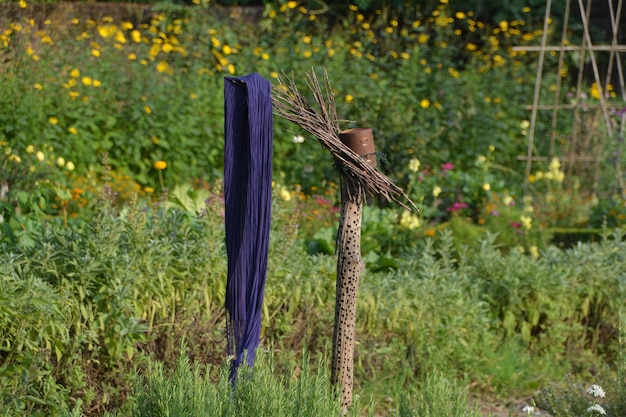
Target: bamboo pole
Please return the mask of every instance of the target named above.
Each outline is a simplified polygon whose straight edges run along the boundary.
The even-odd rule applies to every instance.
[[[333,385],[341,387],[341,399],[342,409],[344,414],[352,403],[356,314],[356,304],[359,280],[364,267],[361,257],[361,237],[362,207],[365,193],[361,186],[347,178],[342,170],[341,214],[337,240],[337,263],[336,298],[331,371],[331,381]],[[371,165],[375,167],[377,163],[374,150],[372,128],[356,128],[339,133],[339,137],[342,142]]]

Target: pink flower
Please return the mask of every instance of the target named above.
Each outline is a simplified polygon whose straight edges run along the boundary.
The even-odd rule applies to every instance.
[[[318,195],[314,196],[315,199],[317,204],[324,205],[331,205],[331,202],[328,200]]]
[[[522,224],[518,222],[510,222],[509,224],[512,228],[516,228],[517,229],[521,228]]]
[[[466,203],[462,202],[455,202],[452,206],[447,209],[448,212],[454,212],[459,211],[468,207],[468,206]]]
[[[441,165],[441,168],[444,173],[446,173],[446,172],[454,169],[454,165],[453,164],[448,162]]]

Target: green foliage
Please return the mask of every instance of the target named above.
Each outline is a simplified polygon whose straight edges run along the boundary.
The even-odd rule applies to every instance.
[[[617,417],[622,415],[626,409],[626,392],[624,388],[624,368],[619,369],[604,369],[597,378],[601,379],[598,384],[585,384],[573,381],[571,377],[567,377],[562,381],[543,388],[537,395],[538,405],[543,409],[557,416],[570,417],[584,415],[606,415],[610,417]],[[599,405],[603,412],[592,412],[589,408],[595,405]]]
[[[223,245],[222,200],[219,194],[182,187],[173,196],[169,210],[162,202],[115,207],[110,200],[102,199],[97,216],[89,222],[41,224],[30,233],[31,244],[5,243],[2,247],[2,305],[0,323],[4,342],[0,365],[4,408],[32,413],[61,413],[69,397],[80,398],[84,407],[116,408],[130,393],[130,368],[146,362],[145,351],[172,367],[176,362],[180,338],[187,340],[190,356],[217,365],[223,360],[223,308],[226,264]],[[375,410],[402,391],[414,394],[413,388],[433,369],[439,369],[448,378],[474,381],[475,388],[505,395],[533,391],[567,370],[586,376],[620,351],[613,336],[619,332],[618,312],[623,298],[624,244],[622,234],[606,235],[599,243],[581,244],[567,251],[549,247],[536,257],[513,250],[501,251],[492,235],[467,247],[461,244],[447,231],[436,239],[414,244],[393,256],[394,268],[366,270],[358,299],[356,367],[356,392],[362,397],[373,396]],[[270,263],[263,314],[264,342],[281,352],[281,360],[297,361],[293,354],[307,345],[314,358],[323,354],[332,337],[335,261],[331,255],[307,255],[297,233],[298,218],[293,217],[293,200],[283,203],[276,195],[270,254]]]
[[[112,411],[124,415],[139,403],[136,413],[195,412],[210,403],[231,414],[242,408],[258,414],[331,415],[336,411],[325,379],[323,355],[332,336],[336,262],[333,256],[338,212],[337,173],[332,160],[308,136],[283,120],[275,120],[274,170],[276,179],[268,277],[263,308],[263,342],[281,358],[265,357],[254,371],[247,370],[234,393],[216,366],[222,363],[226,266],[220,178],[223,166],[223,77],[256,71],[274,82],[282,70],[296,75],[327,68],[342,127],[373,126],[382,169],[407,190],[422,210],[418,213],[400,212],[382,204],[365,206],[362,242],[365,270],[358,300],[355,392],[375,402],[366,412],[388,412],[391,406],[400,415],[474,415],[455,380],[496,396],[527,395],[570,371],[576,381],[607,371],[607,381],[618,381],[610,397],[612,413],[623,411],[623,334],[624,266],[623,199],[609,183],[612,199],[586,198],[555,162],[529,178],[529,198],[522,199],[522,167],[517,158],[525,149],[536,56],[511,52],[507,46],[531,42],[538,34],[524,21],[500,22],[493,30],[467,11],[454,9],[441,2],[407,5],[370,14],[347,4],[344,18],[314,14],[297,2],[266,4],[261,21],[212,17],[210,8],[160,4],[142,24],[104,19],[45,23],[25,20],[10,22],[0,35],[0,84],[0,201],[0,415],[75,415]],[[550,245],[551,227],[612,227],[594,240],[559,249]],[[536,138],[554,133],[551,121],[545,114],[538,116]],[[552,98],[557,74],[546,74],[542,97]],[[147,370],[142,383],[131,390],[132,368]],[[560,139],[569,135],[572,121],[562,118],[556,128]],[[296,355],[307,345],[313,361],[304,358],[297,378]],[[519,1],[500,10],[519,15]],[[187,353],[180,355],[180,340],[187,341]]]
[[[137,417],[148,416],[206,416],[208,409],[211,416],[266,416],[271,417],[279,415],[300,416],[341,416],[341,406],[335,397],[333,390],[329,383],[328,364],[324,362],[318,363],[314,371],[311,367],[309,358],[306,354],[299,362],[301,366],[292,363],[281,372],[276,365],[272,354],[260,353],[253,369],[243,365],[240,369],[235,387],[229,380],[229,368],[227,363],[219,369],[203,368],[197,363],[191,364],[184,350],[179,358],[175,369],[171,374],[166,371],[161,363],[151,363],[136,385],[137,399],[131,414]],[[351,415],[359,415],[356,409]]]
[[[446,378],[440,373],[435,371],[427,375],[424,384],[416,395],[411,397],[407,396],[401,396],[398,410],[391,416],[398,417],[445,417],[449,416],[462,417],[478,417],[482,415],[476,407],[472,408],[469,404],[466,393],[454,380],[450,380]]]

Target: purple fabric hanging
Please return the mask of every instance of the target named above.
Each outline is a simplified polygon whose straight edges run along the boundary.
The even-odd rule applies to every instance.
[[[226,247],[228,259],[228,270],[226,290],[227,332],[228,353],[235,357],[232,364],[231,379],[235,380],[237,368],[242,362],[245,354],[249,366],[253,365],[260,338],[262,306],[267,269],[271,217],[273,117],[272,110],[271,84],[256,72],[243,77],[226,77],[224,85],[225,129],[224,179]]]

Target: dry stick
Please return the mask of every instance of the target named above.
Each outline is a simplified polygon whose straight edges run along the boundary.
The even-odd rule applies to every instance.
[[[313,93],[315,108],[299,91],[293,78],[285,76],[278,79],[279,84],[273,88],[273,103],[275,111],[278,115],[292,122],[316,137],[322,146],[331,152],[341,169],[346,181],[360,184],[366,194],[383,196],[386,200],[395,202],[405,209],[418,209],[406,193],[396,185],[387,177],[353,151],[339,140],[339,121],[336,116],[332,91],[326,71],[324,86],[326,94],[324,94],[315,73],[311,72],[306,78],[307,85]]]
[[[338,257],[336,291],[335,322],[331,370],[331,384],[342,387],[341,398],[342,409],[345,414],[352,402],[356,313],[356,303],[359,279],[363,268],[360,243],[361,233],[362,207],[366,194],[381,195],[407,209],[415,206],[408,196],[388,178],[377,170],[371,129],[354,129],[344,132],[340,132],[336,115],[332,91],[326,71],[324,83],[324,94],[315,73],[307,75],[306,83],[313,94],[315,109],[299,91],[293,78],[285,80],[279,78],[279,85],[274,88],[274,108],[277,114],[291,121],[317,138],[321,145],[331,152],[340,171],[342,185],[341,192],[341,215],[337,241],[337,253]]]

